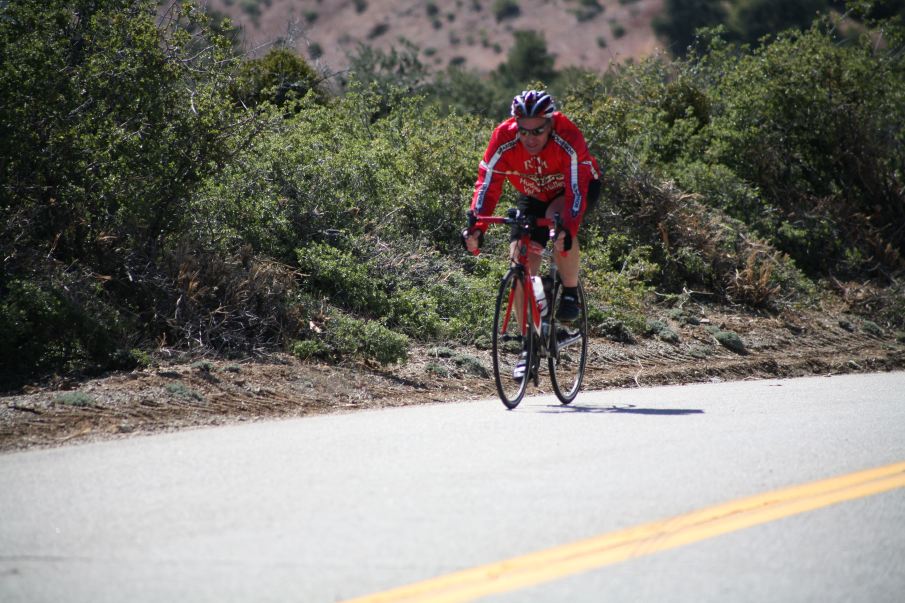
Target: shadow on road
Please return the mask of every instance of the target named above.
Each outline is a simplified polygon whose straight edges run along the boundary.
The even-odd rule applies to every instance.
[[[619,413],[664,416],[672,416],[698,414],[702,414],[705,412],[700,409],[666,409],[640,408],[634,405],[618,405],[604,407],[592,406],[572,405],[551,405],[546,408],[549,410],[542,410],[543,413],[566,413],[570,412],[579,413]]]

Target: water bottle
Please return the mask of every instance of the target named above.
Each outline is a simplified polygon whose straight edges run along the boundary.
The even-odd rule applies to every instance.
[[[542,280],[540,276],[532,276],[532,285],[536,301],[542,317],[547,315],[547,303]]]

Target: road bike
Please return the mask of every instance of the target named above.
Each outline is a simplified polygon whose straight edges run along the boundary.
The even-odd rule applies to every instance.
[[[553,390],[562,404],[568,404],[575,398],[582,384],[588,353],[588,327],[586,298],[580,280],[578,286],[578,303],[580,310],[578,318],[568,323],[557,321],[556,315],[563,285],[555,262],[546,248],[543,255],[548,259],[549,271],[546,276],[533,279],[528,267],[528,249],[531,242],[531,234],[535,227],[550,228],[550,239],[555,239],[561,229],[561,221],[558,215],[551,219],[525,215],[513,207],[507,211],[505,217],[493,216],[476,216],[469,210],[468,215],[469,228],[479,225],[504,224],[517,227],[519,235],[518,256],[501,280],[496,301],[493,323],[492,344],[493,370],[497,391],[502,402],[508,409],[514,409],[524,397],[530,380],[537,388],[542,359],[546,358]],[[516,366],[524,354],[525,369],[521,377],[517,377]],[[544,296],[534,290],[543,283]],[[539,299],[546,300],[546,309],[539,303]]]

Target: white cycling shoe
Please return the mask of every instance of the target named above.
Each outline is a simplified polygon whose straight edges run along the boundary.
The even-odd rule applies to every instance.
[[[520,355],[517,363],[513,371],[513,379],[516,381],[520,381],[524,378],[527,368],[527,351],[522,351]]]

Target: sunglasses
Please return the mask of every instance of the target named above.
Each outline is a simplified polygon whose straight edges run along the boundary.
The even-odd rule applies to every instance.
[[[532,135],[534,136],[538,136],[542,135],[545,131],[547,127],[547,122],[538,128],[530,129],[519,127],[518,130],[519,135],[524,136]]]

